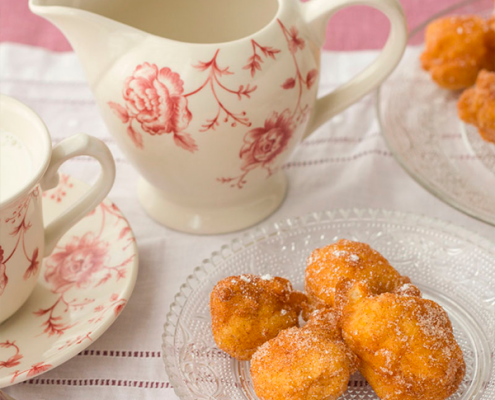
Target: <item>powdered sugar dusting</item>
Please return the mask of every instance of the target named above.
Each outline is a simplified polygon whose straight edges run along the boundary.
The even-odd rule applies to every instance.
[[[441,307],[430,301],[425,301],[424,306],[424,310],[419,310],[415,313],[418,323],[424,334],[431,337],[444,342],[446,341],[450,332],[447,328],[450,324],[447,314]]]
[[[405,283],[399,287],[394,290],[393,292],[402,296],[409,297],[421,297],[421,293],[419,289],[414,285],[410,283]]]
[[[336,257],[339,258],[343,258],[348,262],[353,262],[355,263],[359,261],[360,259],[359,255],[350,252],[346,250],[335,250],[331,253]]]
[[[400,275],[381,254],[365,243],[342,239],[327,246],[314,250],[308,259],[308,263],[305,274],[305,287],[312,302],[316,297],[330,307],[334,307],[335,295],[335,289],[342,277],[352,280],[362,281],[368,283],[373,293],[382,293],[391,291],[409,279]]]
[[[323,399],[322,393],[326,394],[325,398],[335,399],[346,391],[352,367],[347,355],[343,342],[326,337],[322,331],[303,328],[291,328],[282,332],[275,338],[261,346],[251,359],[251,375],[254,387],[258,397],[266,399],[284,399],[288,398],[301,399]],[[289,394],[298,393],[295,397]]]
[[[240,360],[248,360],[260,345],[277,336],[279,332],[290,327],[298,325],[298,320],[301,309],[300,303],[305,300],[305,296],[295,296],[291,283],[287,279],[265,275],[263,279],[260,275],[246,274],[228,277],[218,282],[213,289],[210,298],[210,309],[212,330],[214,339],[218,347],[233,357]]]
[[[376,354],[375,355],[384,361],[381,367],[380,368],[381,372],[386,374],[389,375],[393,375],[393,367],[392,363],[394,358],[393,353],[389,349],[383,348],[374,353]]]
[[[391,379],[394,395],[388,388],[382,392],[382,398],[400,399],[405,397],[419,399],[426,398],[426,395],[436,395],[430,398],[444,399],[455,393],[464,375],[465,369],[462,352],[454,337],[449,318],[444,309],[435,302],[413,295],[404,295],[400,292],[414,292],[418,290],[414,285],[405,284],[395,292],[356,298],[356,302],[344,308],[343,332],[345,340],[365,365],[382,375],[385,380]],[[367,323],[366,326],[359,323],[364,316]],[[356,283],[351,291],[360,290]],[[437,371],[442,371],[443,376],[439,379]],[[365,378],[369,378],[365,368],[363,373]],[[377,327],[376,331],[372,328],[367,332],[368,327]],[[347,295],[352,298],[353,293]]]

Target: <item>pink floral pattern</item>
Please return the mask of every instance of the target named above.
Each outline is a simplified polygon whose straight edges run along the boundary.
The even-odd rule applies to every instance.
[[[304,121],[310,112],[309,104],[301,105],[303,91],[311,89],[318,77],[318,73],[316,69],[309,70],[304,78],[295,53],[305,48],[305,40],[300,37],[297,27],[293,26],[288,30],[282,22],[277,20],[287,42],[288,49],[292,56],[295,68],[295,75],[286,78],[281,87],[287,91],[298,87],[297,102],[292,112],[288,108],[279,113],[274,110],[265,121],[264,126],[255,128],[247,132],[244,137],[243,144],[239,153],[241,174],[234,177],[223,177],[216,179],[222,183],[226,183],[241,190],[247,182],[246,177],[254,168],[264,168],[267,172],[267,178],[274,173],[273,165],[277,157],[285,151],[296,127]],[[252,62],[260,59],[253,56]],[[259,64],[254,67],[254,71],[259,68]]]
[[[201,131],[206,131],[212,129],[219,125],[221,113],[225,113],[224,123],[232,119],[232,127],[239,123],[249,127],[250,123],[245,112],[235,113],[227,109],[218,96],[217,90],[222,90],[228,93],[236,95],[239,99],[243,97],[250,98],[250,94],[257,88],[241,85],[236,91],[227,87],[221,82],[222,76],[234,74],[227,68],[221,68],[216,61],[220,50],[217,50],[212,59],[206,62],[201,61],[193,67],[201,71],[208,71],[208,75],[202,86],[184,95],[184,83],[180,78],[179,74],[166,67],[159,69],[156,64],[144,63],[137,66],[132,76],[128,77],[125,82],[123,92],[124,106],[114,102],[107,103],[122,123],[127,124],[127,133],[137,148],[144,148],[142,133],[136,130],[132,122],[137,121],[142,131],[151,135],[173,134],[173,138],[176,145],[192,153],[199,149],[191,134],[184,132],[194,117],[188,107],[188,98],[202,91],[205,87],[209,87],[218,106],[218,111],[215,117],[206,121]],[[269,48],[263,48],[265,53],[272,56],[277,52]]]
[[[308,89],[312,89],[311,88],[314,84],[316,82],[318,75],[318,70],[316,69],[311,69],[307,74],[305,82]]]
[[[17,378],[25,373],[27,378],[30,378],[40,374],[52,368],[51,364],[46,364],[42,362],[40,362],[31,366],[31,368],[21,371],[15,371],[12,375],[11,383],[14,383],[16,379]]]
[[[297,102],[292,114],[292,118],[296,118],[296,122],[302,122],[309,113],[309,106],[307,103],[303,108],[301,105],[302,95],[305,88],[309,90],[313,86],[317,79],[318,75],[318,69],[313,69],[306,73],[306,77],[303,77],[296,55],[297,51],[305,49],[305,43],[304,39],[300,38],[298,29],[294,26],[288,29],[285,26],[279,19],[278,21],[288,45],[288,48],[293,58],[295,69],[295,75],[287,78],[281,86],[284,89],[288,90],[293,89],[298,85],[298,91]]]
[[[70,176],[65,174],[60,174],[59,183],[56,188],[50,191],[49,198],[59,203],[62,202],[63,198],[67,195],[67,191],[73,187],[73,183],[70,180]],[[43,197],[48,196],[48,192],[43,192]]]
[[[175,143],[186,150],[193,152],[197,149],[196,143],[188,133],[183,132],[188,126],[193,116],[188,108],[188,100],[183,94],[183,82],[178,74],[167,68],[158,69],[157,65],[146,62],[137,66],[132,76],[128,77],[124,84],[123,97],[125,102],[125,106],[112,102],[108,103],[122,122],[128,124],[127,133],[138,148],[143,148],[142,134],[136,131],[133,125],[133,120],[139,123],[141,130],[151,135],[160,135],[172,133]]]
[[[89,340],[91,343],[93,340],[91,337],[92,332],[91,331],[86,333],[86,335],[78,335],[76,338],[67,340],[63,345],[58,348],[58,350],[62,350],[62,349],[70,347],[74,345],[78,345],[85,341],[85,340]]]
[[[286,110],[280,115],[276,112],[269,118],[265,121],[264,127],[260,128],[256,128],[248,132],[244,138],[244,145],[241,149],[240,156],[243,161],[241,169],[248,170],[256,167],[260,164],[263,168],[267,168],[277,155],[281,153],[286,147],[292,135],[292,122],[289,114],[290,110]]]
[[[0,369],[5,368],[12,368],[20,364],[20,360],[24,357],[23,356],[20,352],[20,348],[15,344],[15,341],[8,341],[8,340],[4,342],[0,342],[0,348],[11,349],[15,352],[15,353],[6,360],[0,360]]]
[[[96,316],[88,321],[90,323],[96,323],[100,322],[108,311],[113,310],[115,316],[118,316],[125,306],[127,302],[127,300],[119,297],[117,293],[113,293],[110,297],[109,301],[106,305],[102,305],[95,307],[94,311]]]
[[[30,262],[30,263],[23,276],[23,279],[26,280],[30,278],[32,276],[36,276],[39,269],[40,264],[39,255],[39,249],[35,248],[31,257]]]
[[[254,77],[257,70],[261,71],[261,63],[263,63],[263,59],[257,52],[257,47],[265,57],[269,57],[275,60],[276,58],[275,54],[280,53],[280,50],[267,46],[262,46],[253,39],[251,41],[253,52],[252,56],[248,57],[248,63],[244,67],[244,69],[250,70],[252,78]]]
[[[0,296],[2,295],[8,283],[8,278],[6,272],[6,265],[4,262],[4,251],[0,245]]]
[[[299,31],[297,27],[293,26],[289,29],[286,29],[285,27],[279,19],[278,21],[283,30],[285,35],[288,42],[288,47],[290,52],[294,54],[299,50],[303,50],[305,47],[305,43],[304,39],[300,38],[299,35]]]
[[[14,208],[12,215],[6,218],[0,229],[11,229],[10,235],[16,239],[15,243],[12,249],[6,250],[0,246],[0,296],[2,296],[8,284],[9,280],[7,270],[8,264],[17,252],[21,252],[26,261],[27,267],[22,279],[27,280],[32,276],[36,276],[39,268],[39,250],[37,247],[33,249],[32,255],[30,256],[26,247],[26,235],[33,225],[28,221],[29,211],[32,201],[38,199],[40,189],[36,188],[24,199],[19,202]]]
[[[252,124],[245,110],[234,111],[226,105],[219,93],[225,96],[234,95],[240,100],[249,99],[257,87],[250,84],[240,85],[236,90],[225,84],[224,77],[234,74],[228,66],[220,66],[218,61],[220,49],[217,49],[210,61],[200,61],[193,67],[207,75],[201,86],[185,94],[184,83],[178,74],[167,67],[160,69],[157,65],[146,62],[137,66],[132,75],[125,80],[123,92],[123,105],[111,101],[107,103],[122,123],[127,124],[127,132],[136,147],[140,149],[144,148],[143,132],[153,136],[172,133],[176,146],[193,153],[199,149],[194,138],[185,132],[193,118],[193,114],[189,109],[189,98],[204,90],[209,90],[217,107],[216,113],[201,125],[200,133],[213,130],[222,123],[230,123],[233,128],[239,125],[251,128]],[[319,71],[315,68],[302,74],[296,54],[306,48],[306,41],[301,37],[297,26],[286,27],[281,21],[277,20],[287,44],[287,49],[293,58],[295,69],[294,75],[288,77],[281,83],[281,87],[286,90],[298,89],[297,101],[293,109],[270,110],[266,118],[264,126],[249,130],[245,135],[239,155],[241,162],[241,174],[235,177],[224,177],[216,179],[223,183],[229,183],[231,187],[242,188],[247,182],[245,178],[250,171],[257,167],[267,169],[269,177],[273,172],[272,166],[276,157],[285,150],[295,128],[305,120],[310,111],[309,104],[301,104],[304,90],[310,90],[317,81]],[[255,40],[250,40],[252,52],[243,68],[249,71],[253,79],[262,68],[262,64],[271,57],[274,61],[282,50],[262,45]]]
[[[231,89],[224,85],[221,81],[223,76],[235,74],[227,67],[223,68],[219,66],[217,60],[220,50],[218,49],[211,60],[205,62],[201,61],[194,67],[203,72],[208,71],[208,76],[202,85],[185,96],[190,96],[200,92],[206,87],[209,86],[214,99],[218,106],[218,110],[215,117],[206,121],[201,130],[203,132],[213,129],[220,124],[220,118],[223,112],[225,116],[222,122],[227,123],[231,121],[231,126],[235,127],[238,123],[250,127],[251,123],[246,115],[245,111],[235,113],[228,109],[220,99],[217,92],[219,90],[231,95],[235,95],[240,101],[244,98],[251,99],[250,95],[258,88],[255,86],[245,85],[240,85],[237,90]]]
[[[45,319],[41,326],[44,327],[43,334],[61,336],[74,325],[67,322],[63,319],[70,310],[82,309],[96,300],[89,298],[67,300],[66,293],[74,288],[78,289],[93,288],[103,285],[114,276],[117,281],[126,277],[126,266],[134,259],[133,255],[120,264],[115,266],[109,265],[109,243],[103,240],[101,236],[108,218],[114,218],[118,222],[125,219],[120,213],[116,206],[103,203],[97,208],[101,211],[101,225],[98,233],[88,232],[81,236],[75,236],[62,247],[57,247],[56,251],[47,259],[44,278],[53,293],[59,295],[50,307],[38,309],[34,314]],[[123,247],[124,251],[134,240],[127,223],[118,236],[120,241],[130,236],[131,240]],[[92,215],[97,211],[93,211],[90,215]]]
[[[41,269],[40,281],[44,285],[39,304],[27,303],[13,323],[5,325],[0,340],[0,386],[11,383],[18,383],[47,371],[61,363],[60,355],[79,351],[94,340],[109,323],[114,320],[127,304],[130,286],[134,278],[136,251],[128,247],[134,244],[135,239],[127,221],[118,208],[112,202],[104,201],[85,218],[86,223],[76,224],[72,231],[74,235],[64,236],[52,255],[42,261],[39,249],[25,249],[29,259],[21,272],[32,277]],[[79,183],[68,176],[61,176],[58,188],[47,191],[43,200],[45,212],[55,215],[67,207],[60,203],[76,201],[77,196],[69,192],[75,188],[80,193]],[[7,217],[7,234],[12,233],[17,240],[17,251],[23,254],[23,239],[19,238],[30,225],[25,213],[30,204],[24,202],[13,208],[12,215]],[[0,285],[9,278],[5,274],[5,262],[9,262],[10,249],[0,248]],[[65,191],[62,202],[52,195]],[[28,359],[26,353],[28,346],[31,350]],[[18,322],[25,325],[19,330]]]
[[[285,150],[292,135],[293,131],[293,122],[289,110],[286,110],[280,114],[273,112],[272,116],[267,119],[263,127],[256,128],[248,132],[244,138],[244,144],[240,151],[240,157],[242,161],[241,169],[243,172],[240,176],[233,178],[220,178],[220,181],[224,183],[230,182],[232,187],[236,186],[242,188],[246,182],[245,178],[248,173],[255,168],[260,167],[268,171],[269,176],[272,174],[271,165],[277,156]]]
[[[81,237],[76,236],[59,251],[54,253],[51,257],[44,276],[45,280],[50,284],[52,292],[57,293],[62,293],[75,286],[82,288],[86,287],[91,283],[93,275],[101,270],[104,266],[108,251],[109,246],[107,242],[102,241],[90,231]]]

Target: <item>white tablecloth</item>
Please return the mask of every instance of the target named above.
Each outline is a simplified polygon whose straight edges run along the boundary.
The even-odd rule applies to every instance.
[[[117,178],[110,196],[128,218],[136,235],[140,255],[140,270],[133,296],[117,321],[106,333],[86,350],[65,364],[35,379],[6,389],[7,393],[19,400],[156,399],[178,399],[170,385],[161,358],[161,341],[162,329],[169,306],[179,287],[195,266],[235,235],[196,237],[171,231],[151,220],[140,207],[136,195],[137,174],[123,156],[103,124],[77,59],[73,53],[51,53],[42,49],[3,43],[0,47],[0,91],[17,98],[33,108],[45,121],[55,142],[80,131],[97,136],[108,144],[117,161]],[[487,237],[493,237],[495,229],[464,215],[441,202],[423,189],[404,172],[392,156],[380,135],[374,107],[374,96],[370,95],[325,125],[297,148],[286,168],[291,183],[285,204],[268,221],[275,221],[285,217],[303,215],[313,211],[353,207],[377,207],[424,214],[460,224]],[[375,56],[375,52],[323,53],[320,89],[324,93],[352,76]],[[97,176],[97,164],[83,159],[64,164],[64,171],[84,180]]]

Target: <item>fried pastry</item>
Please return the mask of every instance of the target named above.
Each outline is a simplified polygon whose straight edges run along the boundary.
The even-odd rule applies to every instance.
[[[286,279],[267,275],[259,276],[248,274],[233,276],[222,280],[214,287],[210,297],[210,308],[213,337],[218,347],[233,357],[240,360],[249,360],[258,347],[267,341],[277,336],[280,331],[291,327],[298,326],[298,320],[301,309],[301,302],[305,300],[305,295],[293,290],[291,283]]]
[[[473,85],[479,72],[483,69],[495,70],[495,45],[493,41],[493,34],[487,21],[480,17],[474,16],[452,16],[438,19],[428,25],[425,35],[425,42],[426,48],[421,57],[422,68],[429,71],[433,80],[441,87],[453,90],[465,89]]]
[[[295,327],[283,331],[275,338],[267,342],[256,351],[251,361],[251,376],[256,394],[262,400],[334,400],[344,393],[347,387],[350,376],[357,369],[357,357],[351,353],[342,340],[340,331],[337,327],[337,319],[334,311],[329,310],[315,312],[308,323],[302,329]]]
[[[400,275],[379,252],[375,251],[368,244],[342,239],[335,243],[325,247],[314,250],[308,259],[305,275],[305,287],[310,303],[317,304],[315,308],[321,308],[321,303],[330,307],[334,307],[334,299],[335,289],[339,281],[344,278],[366,282],[374,293],[378,294],[391,291],[405,283],[409,282],[408,278]]]
[[[482,70],[479,74],[475,86],[464,91],[459,100],[458,105],[458,114],[460,119],[477,127],[482,138],[487,141],[495,143],[495,73]]]
[[[491,49],[495,50],[495,15],[492,16],[492,17],[488,19],[488,26],[490,31],[488,35],[488,45]]]
[[[360,360],[359,370],[382,400],[444,400],[456,392],[465,374],[465,364],[462,352],[454,337],[451,323],[445,310],[435,302],[420,298],[418,289],[409,284],[405,287],[397,289],[395,293],[386,293],[374,296],[365,283],[361,282],[342,281],[338,285],[336,299],[344,341]]]

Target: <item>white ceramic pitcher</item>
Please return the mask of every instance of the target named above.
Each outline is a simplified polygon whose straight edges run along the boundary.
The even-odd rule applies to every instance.
[[[123,151],[142,176],[137,193],[142,205],[153,218],[171,228],[193,233],[219,233],[237,230],[259,222],[277,209],[285,197],[287,182],[281,167],[296,145],[323,123],[367,94],[388,76],[401,58],[407,41],[406,22],[398,0],[312,0],[305,3],[294,0],[29,0],[32,12],[48,18],[65,33],[80,58],[105,122]],[[330,94],[317,100],[316,95],[320,64],[320,49],[324,41],[327,20],[339,9],[356,4],[368,5],[382,11],[391,22],[391,34],[381,54],[365,71]]]

